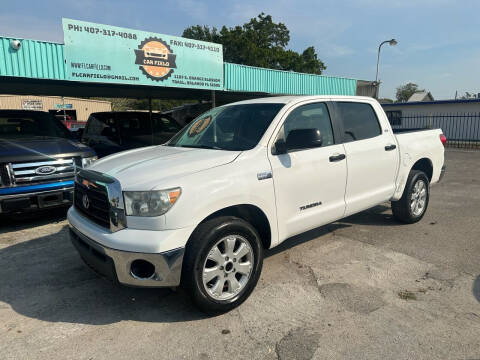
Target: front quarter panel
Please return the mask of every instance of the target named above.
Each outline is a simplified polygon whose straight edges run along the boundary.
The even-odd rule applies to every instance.
[[[272,172],[267,158],[265,146],[242,153],[234,162],[183,177],[176,186],[171,182],[171,187],[178,186],[182,187],[182,194],[177,202],[165,216],[165,229],[175,229],[189,227],[195,228],[207,217],[219,210],[232,206],[244,204],[254,205],[261,209],[269,220],[272,239],[271,247],[277,243],[277,232],[275,200],[273,182],[272,177],[261,180],[257,178],[257,174]]]

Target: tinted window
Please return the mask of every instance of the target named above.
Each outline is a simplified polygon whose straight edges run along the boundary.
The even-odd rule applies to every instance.
[[[373,109],[369,104],[361,103],[338,102],[337,105],[340,115],[343,121],[344,131],[344,142],[350,142],[374,137],[381,134],[381,129],[375,113]]]
[[[200,116],[182,130],[169,141],[168,146],[188,147],[197,148],[208,148],[226,150],[234,150],[238,151],[251,149],[256,146],[270,124],[284,104],[270,103],[258,103],[256,104],[247,104],[224,106],[213,109]]]
[[[86,135],[89,137],[103,137],[109,140],[110,143],[118,144],[119,142],[118,130],[115,122],[114,113],[94,113],[89,117],[88,122],[86,129]]]
[[[326,104],[322,103],[315,103],[298,107],[289,114],[283,125],[283,133],[279,134],[286,140],[291,130],[306,129],[319,129],[322,139],[322,146],[326,146],[334,144],[334,140],[332,127],[328,110]]]
[[[130,113],[117,113],[116,116],[120,134],[120,138],[123,144],[130,147],[146,146],[152,144],[152,129],[149,114],[145,112],[145,113],[132,112]]]
[[[14,138],[57,137],[70,138],[69,130],[64,126],[50,114],[43,112],[14,112],[10,113],[0,112],[0,138]]]
[[[165,132],[170,133],[176,133],[181,130],[181,127],[176,123],[174,119],[169,117],[170,116],[159,115],[155,115],[152,120],[153,120],[153,131],[155,135],[160,134]]]

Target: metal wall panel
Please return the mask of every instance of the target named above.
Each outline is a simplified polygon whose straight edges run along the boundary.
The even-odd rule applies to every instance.
[[[323,76],[268,69],[228,63],[224,63],[224,69],[225,85],[223,90],[245,92],[256,92],[276,94],[311,95],[356,95],[357,80],[346,78]],[[18,39],[23,44],[19,50],[12,49],[11,42],[15,38],[0,37],[0,76],[10,76],[58,80],[65,80],[64,45],[60,44],[24,39]]]
[[[56,110],[56,104],[63,104],[62,96],[44,96],[22,95],[0,95],[0,109],[22,109],[23,101],[29,101],[34,100],[41,101],[42,105],[42,111]],[[64,99],[65,104],[72,104],[72,107],[66,110],[76,110],[77,121],[86,121],[92,112],[111,111],[111,102],[107,101],[66,97]]]
[[[32,78],[39,78],[59,80],[65,80],[65,69],[63,48],[62,44],[23,39],[18,39],[21,43],[20,49],[14,50],[11,46],[11,42],[14,38],[0,37],[0,76],[12,76]]]
[[[312,95],[356,95],[357,80],[353,79],[324,76],[268,69],[228,63],[224,63],[225,68],[224,72],[225,76],[225,90],[235,91],[258,92],[277,94]]]

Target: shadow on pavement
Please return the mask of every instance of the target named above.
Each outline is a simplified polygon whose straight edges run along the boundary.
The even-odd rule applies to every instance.
[[[473,294],[477,301],[480,303],[480,274],[474,281],[472,289]]]
[[[400,226],[405,225],[398,221],[393,217],[390,206],[379,205],[372,208],[348,217],[339,221],[341,223],[348,224],[352,224],[382,226],[388,225],[389,226]]]
[[[190,321],[207,317],[196,310],[185,295],[166,289],[152,289],[130,288],[116,285],[98,277],[82,261],[70,241],[67,225],[57,233],[16,244],[0,250],[0,262],[2,266],[2,275],[0,279],[0,301],[10,305],[15,312],[25,316],[51,322],[60,322],[90,324],[110,324],[125,320],[153,322],[167,322]]]
[[[2,266],[2,275],[0,279],[0,301],[10,305],[14,311],[25,316],[51,322],[60,322],[90,324],[110,324],[125,320],[153,322],[169,322],[190,321],[208,317],[193,306],[183,291],[175,292],[169,289],[130,288],[112,284],[106,280],[100,278],[83,263],[70,241],[68,233],[68,226],[64,227],[56,233],[15,244],[0,250],[0,262]],[[357,224],[368,224],[377,225],[393,222],[382,213],[387,207],[378,207],[373,210],[349,218],[343,221],[323,226],[290,238],[275,248],[267,251],[265,255],[269,257],[296,246],[327,234],[333,231]],[[50,223],[54,221],[62,221],[65,217],[65,212],[59,209],[46,214],[36,214],[28,221],[24,219],[14,219],[6,225],[0,227],[0,234],[12,231]]]
[[[62,207],[40,210],[40,211],[9,214],[0,214],[0,235],[14,231],[23,230],[39,226],[50,224],[54,222],[59,222],[65,220],[66,218],[68,207],[62,206]]]

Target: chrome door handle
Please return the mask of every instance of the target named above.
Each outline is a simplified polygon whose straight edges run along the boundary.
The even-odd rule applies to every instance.
[[[329,157],[329,159],[330,162],[335,162],[343,160],[347,157],[346,156],[345,154],[336,154]]]

